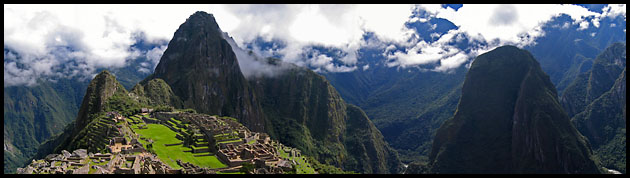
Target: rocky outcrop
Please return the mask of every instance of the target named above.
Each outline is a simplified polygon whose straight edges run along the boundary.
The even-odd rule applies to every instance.
[[[256,97],[240,70],[236,56],[227,41],[222,38],[222,34],[212,14],[208,14],[204,12],[197,12],[192,15],[178,28],[158,64],[153,75],[149,76],[149,80],[156,78],[164,80],[172,89],[174,94],[183,101],[183,108],[192,108],[201,113],[221,115],[237,118],[245,125],[254,131],[261,131],[265,129],[263,124],[264,118]]]
[[[512,46],[503,46],[477,57],[473,63],[466,77],[462,91],[462,95],[455,114],[452,119],[445,122],[437,132],[430,155],[431,171],[435,173],[601,173],[596,163],[592,158],[592,153],[589,143],[574,127],[558,102],[556,89],[530,53]]]

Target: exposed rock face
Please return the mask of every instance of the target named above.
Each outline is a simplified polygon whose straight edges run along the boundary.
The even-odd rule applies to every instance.
[[[596,163],[591,159],[592,153],[588,142],[574,127],[557,100],[557,93],[555,88],[536,60],[532,57],[530,53],[512,46],[503,46],[477,57],[468,72],[462,90],[462,95],[454,117],[443,124],[437,132],[430,156],[431,171],[435,173],[601,173]]]
[[[263,115],[254,93],[242,74],[236,57],[227,41],[222,38],[222,33],[212,15],[204,12],[196,12],[183,23],[175,33],[153,74],[149,79],[158,78],[162,79],[171,86],[173,91],[183,102],[183,108],[192,108],[201,113],[213,114],[238,118],[245,125],[254,131],[264,131]]]

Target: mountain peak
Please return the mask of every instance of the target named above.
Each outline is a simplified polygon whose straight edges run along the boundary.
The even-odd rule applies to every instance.
[[[112,77],[116,78],[115,77],[112,73],[107,70],[104,70],[102,71],[95,76],[94,79],[97,80],[97,79],[99,80]]]
[[[559,104],[555,87],[530,53],[512,46],[504,46],[481,55],[476,58],[466,76],[462,90],[462,95],[455,114],[452,119],[446,121],[437,131],[430,156],[432,171],[439,173],[599,173],[595,163],[591,158],[591,151],[587,142],[571,123],[566,113]]]
[[[212,27],[215,29],[219,29],[218,25],[213,15],[202,11],[197,11],[188,18],[184,24],[189,23],[193,23],[191,24],[197,25],[201,27],[207,26]]]
[[[519,48],[514,46],[508,45],[498,47],[491,51],[483,54],[476,58],[471,67],[471,70],[475,68],[486,68],[490,69],[501,68],[507,69],[508,68],[520,68],[535,65],[539,65],[538,63],[528,51]]]
[[[204,12],[199,11],[190,16],[177,30],[169,43],[160,60],[151,79],[159,78],[165,81],[172,89],[173,93],[183,101],[185,108],[192,108],[201,113],[223,115],[241,119],[242,123],[254,131],[260,131],[264,130],[262,115],[256,99],[251,88],[241,72],[237,58],[230,44],[223,38],[223,34],[212,15]]]
[[[90,121],[88,115],[93,114],[99,112],[103,109],[104,105],[108,98],[112,96],[117,92],[121,92],[125,93],[127,92],[122,86],[116,79],[116,77],[107,70],[103,70],[93,78],[88,87],[79,111],[76,121],[75,127],[79,130],[83,128]]]

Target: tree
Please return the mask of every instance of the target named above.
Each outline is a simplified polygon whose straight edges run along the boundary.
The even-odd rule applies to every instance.
[[[252,163],[248,162],[244,162],[243,164],[242,162],[242,166],[239,170],[239,171],[244,173],[247,174],[251,174],[252,170],[253,172],[254,166]]]

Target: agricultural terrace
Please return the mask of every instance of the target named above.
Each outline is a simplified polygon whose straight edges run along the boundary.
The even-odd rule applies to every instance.
[[[139,141],[148,149],[149,142],[144,139],[153,140],[152,148],[159,159],[170,166],[174,169],[178,169],[182,167],[177,164],[176,160],[179,159],[185,162],[189,162],[201,167],[216,168],[228,167],[219,161],[216,157],[207,155],[209,153],[191,153],[189,148],[182,145],[166,146],[164,144],[172,144],[181,143],[182,141],[176,138],[177,132],[176,132],[161,124],[146,124],[146,129],[138,129],[138,125],[145,125],[143,121],[141,124],[131,124],[134,130],[140,137]],[[131,120],[142,120],[138,117],[130,116]],[[175,127],[174,123],[170,119],[168,124],[174,124],[171,126]]]
[[[302,156],[296,157],[288,153],[290,153],[290,149],[284,150],[279,146],[275,148],[278,150],[280,158],[282,158],[290,161],[292,160],[296,162],[296,174],[316,174],[316,173],[312,165],[311,165],[306,161],[306,157]],[[283,148],[287,148],[289,147],[285,147]]]

